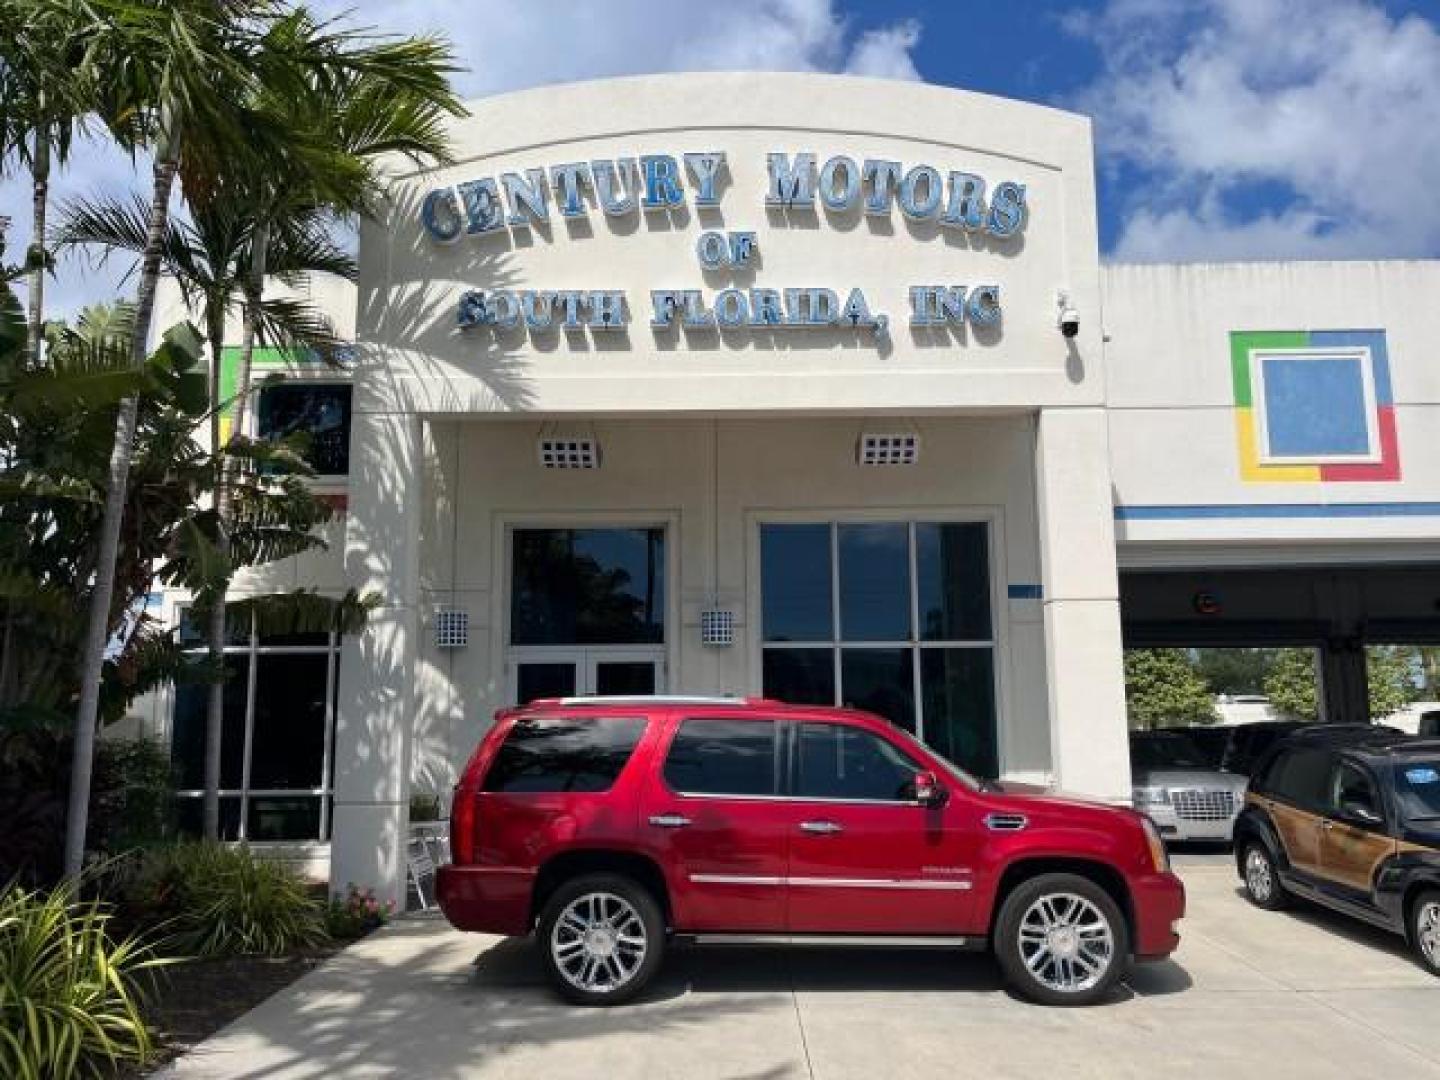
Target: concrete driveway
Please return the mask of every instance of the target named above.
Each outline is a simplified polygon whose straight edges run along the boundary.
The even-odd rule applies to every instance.
[[[1085,1010],[1039,1009],[1009,997],[990,958],[918,951],[693,949],[672,951],[658,986],[639,1004],[612,1010],[583,1010],[560,1004],[543,985],[527,943],[460,935],[432,917],[407,918],[344,951],[162,1072],[175,1078],[450,1077],[581,1078],[730,1078],[752,1080],[973,1076],[1062,1078],[1211,1076],[1440,1078],[1440,982],[1411,963],[1398,939],[1319,911],[1264,913],[1241,899],[1228,853],[1177,857],[1191,897],[1182,946],[1171,962],[1138,968],[1120,1001]]]

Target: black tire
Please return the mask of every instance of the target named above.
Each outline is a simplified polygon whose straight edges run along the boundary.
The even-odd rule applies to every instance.
[[[1252,904],[1265,910],[1276,911],[1288,906],[1290,898],[1280,879],[1277,859],[1267,843],[1255,836],[1243,840],[1238,866],[1247,897]]]
[[[1407,936],[1418,963],[1431,974],[1440,976],[1440,890],[1429,890],[1419,894],[1411,905],[1407,921]]]
[[[1009,986],[1019,995],[1035,1003],[1057,1006],[1086,1006],[1105,1000],[1128,972],[1131,960],[1129,927],[1119,906],[1106,890],[1088,878],[1073,874],[1055,873],[1036,876],[1019,884],[1003,899],[991,944]],[[1058,917],[1052,924],[1062,929],[1067,916],[1090,933],[1071,937],[1062,933],[1043,947],[1037,938],[1047,910]],[[1101,938],[1093,928],[1102,924],[1109,944],[1107,949],[1100,949]],[[1098,965],[1093,973],[1086,968],[1086,962]],[[1048,953],[1053,944],[1061,953]],[[1037,949],[1042,956],[1037,964]]]
[[[610,872],[579,876],[561,884],[546,902],[537,927],[537,942],[545,969],[558,993],[568,1001],[581,1005],[604,1006],[623,1004],[644,990],[660,967],[665,947],[665,921],[659,903],[649,890],[631,878]],[[638,953],[633,943],[637,924],[643,931],[644,945]],[[574,905],[576,910],[557,933],[557,926]],[[588,934],[598,932],[592,948]],[[579,927],[588,924],[591,930],[583,931]]]

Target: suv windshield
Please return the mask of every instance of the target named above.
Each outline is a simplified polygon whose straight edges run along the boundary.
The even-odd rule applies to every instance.
[[[1131,743],[1131,756],[1132,770],[1197,769],[1212,770],[1218,767],[1210,755],[1205,754],[1188,736],[1174,733],[1151,733],[1132,737]]]
[[[1429,821],[1440,820],[1440,758],[1402,760],[1395,765],[1394,780],[1397,804],[1401,818],[1408,821]]]

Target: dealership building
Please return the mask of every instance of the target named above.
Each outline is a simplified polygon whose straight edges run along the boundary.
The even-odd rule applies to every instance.
[[[885,714],[972,771],[1128,802],[1130,788],[1122,656],[1125,645],[1291,644],[1315,649],[1326,717],[1365,719],[1365,644],[1440,639],[1440,264],[1425,261],[1115,266],[1099,261],[1092,125],[1079,114],[931,86],[815,74],[687,74],[575,84],[480,100],[453,129],[455,164],[423,172],[398,165],[386,215],[361,227],[359,290],[326,288],[315,297],[355,341],[355,363],[342,371],[262,349],[261,433],[310,430],[319,485],[345,509],[330,528],[330,548],[248,574],[237,593],[302,588],[373,593],[379,604],[358,636],[267,639],[235,631],[226,714],[222,817],[227,834],[300,852],[332,880],[401,888],[411,796],[446,792],[497,709],[540,696],[701,692],[853,705]],[[204,688],[183,688],[150,700],[147,722],[173,741],[188,804],[197,810]]]

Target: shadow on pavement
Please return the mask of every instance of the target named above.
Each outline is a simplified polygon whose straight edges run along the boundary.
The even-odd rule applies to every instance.
[[[701,946],[673,945],[652,988],[637,1000],[642,1004],[678,999],[688,994],[787,993],[930,993],[1009,994],[994,958],[985,953],[938,949]],[[508,939],[481,953],[475,960],[475,984],[495,988],[537,987],[549,994],[534,942],[527,939]],[[1188,972],[1172,961],[1137,965],[1116,997],[1121,1000],[1134,996],[1149,997],[1181,992],[1193,984]]]

